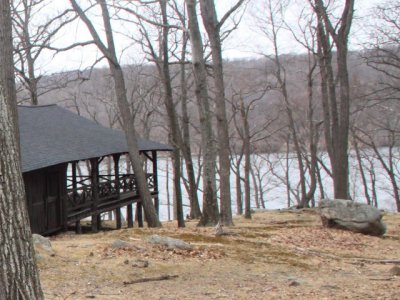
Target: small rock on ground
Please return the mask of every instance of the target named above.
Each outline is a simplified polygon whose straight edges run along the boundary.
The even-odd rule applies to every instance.
[[[170,249],[174,249],[189,250],[193,249],[193,246],[181,240],[172,238],[171,237],[155,235],[152,235],[146,238],[146,239],[149,243],[154,244],[162,245],[165,246]]]

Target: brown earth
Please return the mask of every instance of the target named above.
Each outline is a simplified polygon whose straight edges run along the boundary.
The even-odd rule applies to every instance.
[[[56,253],[52,256],[41,254],[42,258],[39,262],[42,283],[46,299],[328,299],[400,299],[400,267],[400,235],[400,214],[385,214],[384,219],[388,227],[387,233],[382,237],[374,237],[343,231],[323,228],[316,212],[312,210],[260,212],[254,214],[252,220],[246,220],[241,217],[235,218],[235,226],[224,230],[229,234],[216,238],[214,228],[196,228],[196,221],[189,221],[185,229],[177,229],[175,222],[165,223],[163,229],[126,229],[79,235],[65,233],[51,238],[52,246]],[[144,237],[155,234],[181,239],[192,244],[194,250],[172,250],[148,243]],[[127,241],[130,245],[123,248],[112,247],[112,243],[117,240]]]

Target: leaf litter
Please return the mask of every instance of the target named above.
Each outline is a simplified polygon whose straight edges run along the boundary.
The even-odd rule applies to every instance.
[[[189,221],[186,228],[178,229],[175,222],[164,223],[162,229],[138,228],[106,231],[95,234],[76,235],[71,233],[62,234],[51,238],[55,255],[39,262],[42,283],[46,299],[136,299],[140,298],[153,299],[359,299],[400,299],[400,278],[394,270],[400,266],[400,218],[398,214],[386,213],[384,218],[389,230],[383,237],[372,237],[350,232],[323,228],[316,210],[284,211],[256,212],[251,221],[238,216],[234,220],[235,226],[224,229],[227,235],[217,237],[213,228],[198,228],[195,221]],[[191,250],[170,249],[164,246],[149,244],[145,239],[152,234],[180,239],[194,246]],[[127,243],[119,247],[112,247],[116,239]]]

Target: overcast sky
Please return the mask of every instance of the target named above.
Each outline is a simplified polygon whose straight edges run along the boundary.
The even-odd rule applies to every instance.
[[[261,0],[250,0],[244,12],[242,11],[236,15],[235,19],[238,20],[242,17],[241,22],[237,30],[233,32],[230,36],[224,43],[224,51],[223,55],[225,59],[230,59],[254,57],[258,55],[257,53],[268,53],[271,49],[271,45],[267,38],[258,32],[254,16],[259,12]],[[91,65],[100,55],[95,47],[81,47],[74,50],[54,56],[54,57],[49,54],[45,55],[41,61],[41,67],[46,73],[50,73],[87,67]],[[352,29],[351,48],[360,48],[362,43],[366,41],[368,34],[365,24],[371,14],[371,7],[383,1],[381,0],[356,0],[356,17]],[[140,47],[134,46],[132,41],[117,33],[115,36],[118,49],[121,54],[122,63],[137,63],[145,60]],[[56,44],[61,46],[76,41],[84,41],[90,39],[89,35],[84,24],[80,21],[64,29],[57,39]],[[302,51],[302,47],[293,40],[291,33],[282,31],[280,37],[280,51],[283,53],[294,53]],[[299,12],[299,6],[304,5],[305,0],[297,0],[298,5],[291,5],[286,14],[289,23],[295,28],[297,23],[297,16]],[[220,17],[226,12],[235,1],[233,0],[218,0],[218,13]],[[48,11],[53,11],[57,8],[60,9],[62,1],[52,1]],[[114,23],[114,28],[117,32],[123,30],[118,24]],[[129,26],[125,25],[124,29],[132,30]],[[105,61],[98,66],[106,66]],[[228,28],[231,23],[227,23]]]

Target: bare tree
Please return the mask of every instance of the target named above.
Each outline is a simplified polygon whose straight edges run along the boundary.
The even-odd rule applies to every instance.
[[[256,83],[252,86],[248,82],[247,91],[244,90],[236,91],[236,88],[231,87],[234,91],[232,105],[234,126],[235,126],[238,136],[242,143],[235,172],[244,183],[244,190],[245,218],[251,219],[251,192],[252,162],[251,156],[254,151],[254,146],[258,141],[266,139],[270,134],[269,129],[276,120],[277,116],[265,118],[264,123],[257,126],[251,125],[251,114],[256,109],[257,105],[264,97],[268,89],[264,88],[257,90]],[[244,173],[243,177],[240,176],[241,172],[240,172],[242,156],[244,159]],[[239,185],[240,181],[237,181],[237,185]],[[256,199],[256,205],[257,203],[258,196]]]
[[[158,60],[157,65],[163,83],[165,96],[165,104],[168,116],[171,138],[172,143],[174,147],[173,155],[174,173],[174,185],[178,222],[179,227],[185,227],[182,202],[181,181],[181,173],[180,146],[183,144],[181,132],[179,126],[177,115],[173,99],[171,73],[170,75],[169,62],[169,47],[168,45],[169,33],[167,9],[167,4],[165,0],[160,0],[159,3],[161,9],[162,21],[163,26],[161,32],[162,36],[161,45],[162,61]],[[157,59],[155,52],[153,52],[153,57]]]
[[[188,13],[189,25],[189,29],[192,57],[192,62],[195,85],[195,92],[197,100],[200,119],[201,133],[203,148],[203,212],[200,220],[199,225],[216,225],[219,220],[215,186],[215,145],[212,130],[212,115],[210,108],[207,80],[207,76],[204,55],[203,44],[197,17],[196,0],[185,0]]]
[[[186,8],[179,9],[177,2],[175,0],[173,3],[174,10],[178,16],[180,22],[183,28],[181,40],[181,54],[179,58],[180,76],[179,75],[180,85],[180,97],[181,111],[182,145],[181,145],[186,167],[186,171],[188,179],[188,191],[190,203],[190,217],[198,220],[201,216],[201,212],[197,193],[198,187],[195,174],[192,153],[190,130],[190,122],[188,110],[188,73],[186,70],[186,65],[187,49],[189,36],[187,28],[188,27],[187,23]]]
[[[280,35],[283,30],[287,29],[287,25],[284,19],[285,11],[289,4],[289,1],[279,1],[269,0],[265,2],[265,13],[258,18],[262,31],[271,42],[274,54],[265,56],[272,62],[272,73],[274,80],[268,83],[273,87],[272,92],[278,92],[287,117],[287,127],[289,132],[286,141],[293,143],[293,150],[289,142],[287,145],[287,155],[292,151],[294,152],[298,166],[299,178],[298,185],[300,189],[297,207],[306,207],[314,196],[317,181],[316,172],[317,155],[318,129],[314,117],[313,80],[316,63],[313,44],[306,36],[298,36],[293,34],[298,41],[301,42],[308,52],[307,59],[307,68],[305,84],[307,88],[308,107],[304,110],[306,118],[298,116],[304,112],[298,108],[301,103],[295,103],[293,98],[297,98],[290,94],[287,70],[280,52]],[[288,187],[288,198],[290,198],[290,185],[294,185],[289,180],[290,172],[287,166],[286,173]],[[302,28],[304,34],[306,30]]]
[[[12,11],[14,36],[15,69],[19,80],[27,92],[29,96],[27,97],[32,105],[38,105],[40,96],[52,90],[60,87],[60,83],[47,82],[51,84],[45,86],[39,84],[43,76],[41,73],[37,62],[42,55],[48,48],[51,42],[61,29],[76,18],[71,15],[72,9],[67,9],[57,13],[53,16],[44,19],[42,10],[48,5],[47,0],[19,0],[17,1],[12,1]],[[40,17],[40,23],[37,22]]]
[[[12,29],[10,11],[10,2],[6,0],[0,0],[0,7],[0,212],[1,236],[0,241],[1,245],[0,258],[1,267],[0,276],[0,299],[43,299],[38,270],[36,266],[36,262],[30,228],[26,204],[24,185],[21,170],[21,162],[19,146],[19,138],[13,58],[12,35]]]
[[[398,109],[387,108],[383,106],[378,111],[379,118],[369,115],[369,122],[371,126],[364,126],[364,128],[356,128],[354,131],[354,135],[355,139],[368,147],[382,167],[388,178],[392,187],[392,194],[394,198],[397,210],[400,211],[399,172],[398,168],[399,158],[399,146],[400,124],[398,116]]]
[[[91,42],[96,45],[107,60],[114,82],[114,87],[118,106],[121,117],[129,151],[129,155],[136,178],[139,192],[145,213],[145,216],[149,227],[161,227],[151,196],[147,183],[146,175],[143,169],[137,142],[137,133],[134,126],[134,121],[127,98],[125,81],[123,72],[117,56],[109,12],[107,5],[106,0],[98,0],[101,10],[103,23],[106,35],[106,42],[104,43],[98,33],[94,25],[90,20],[86,13],[75,0],[70,0],[71,5],[80,18],[84,23],[88,29],[93,39]]]
[[[220,198],[221,222],[225,225],[233,225],[232,217],[231,204],[230,179],[229,138],[228,124],[226,115],[225,90],[222,53],[221,28],[224,23],[227,19],[245,0],[239,0],[222,18],[220,22],[218,19],[214,0],[200,0],[201,14],[202,18],[210,43],[213,65],[212,64],[213,72],[214,84],[216,91],[215,96],[218,139],[219,168],[220,178]]]
[[[309,0],[317,16],[317,34],[318,46],[319,66],[321,77],[321,97],[324,115],[324,125],[325,141],[331,163],[334,187],[334,198],[349,199],[349,174],[348,151],[350,109],[350,88],[347,63],[348,49],[348,40],[353,19],[354,5],[354,0],[345,0],[341,15],[338,19],[337,24],[333,23],[335,19],[329,12],[330,1],[327,5],[324,0]],[[333,61],[333,45],[336,50],[336,59],[337,75],[334,74]],[[339,90],[339,95],[337,95],[337,85]],[[331,39],[334,41],[332,46]]]
[[[363,54],[363,56],[368,66],[379,72],[381,76],[379,80],[378,85],[374,90],[373,97],[378,102],[388,99],[399,99],[399,92],[400,88],[399,84],[400,74],[400,21],[399,17],[400,11],[400,7],[398,3],[390,1],[386,1],[381,4],[373,8],[376,17],[374,18],[375,24],[372,25],[371,38],[365,45],[366,49]]]

